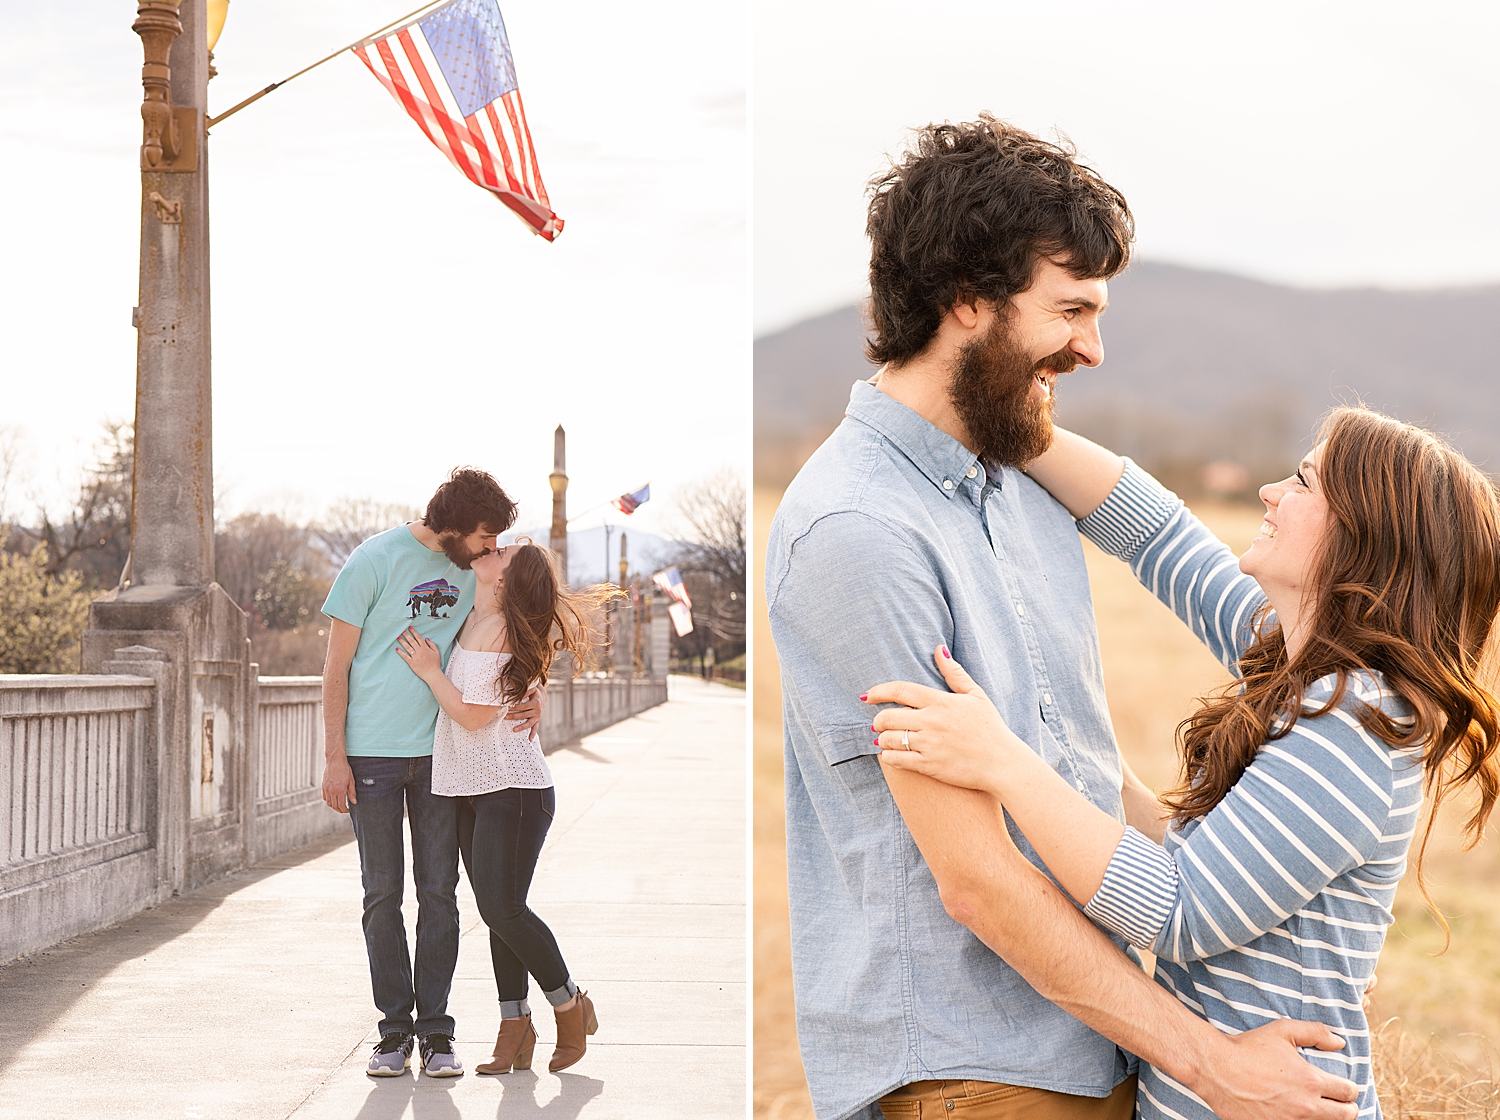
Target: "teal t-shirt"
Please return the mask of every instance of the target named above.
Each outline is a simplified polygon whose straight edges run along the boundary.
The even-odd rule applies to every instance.
[[[418,678],[396,652],[396,639],[408,625],[440,647],[445,664],[461,625],[474,603],[475,575],[454,565],[445,554],[427,549],[404,524],[374,536],[356,548],[338,575],[322,608],[324,613],[362,629],[350,672],[348,709],[345,726],[346,753],[353,756],[416,757],[431,755],[438,705],[428,685]]]

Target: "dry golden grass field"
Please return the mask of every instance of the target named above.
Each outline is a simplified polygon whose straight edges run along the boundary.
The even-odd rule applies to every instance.
[[[1439,958],[1429,956],[1443,945],[1440,929],[1427,915],[1412,872],[1397,895],[1396,918],[1379,965],[1371,1025],[1392,1021],[1378,1035],[1377,1057],[1382,1102],[1387,1120],[1414,1120],[1418,1117],[1500,1118],[1500,1102],[1489,1076],[1494,1040],[1500,1041],[1500,843],[1492,836],[1473,852],[1460,852],[1455,828],[1440,825],[1427,859],[1430,888],[1452,927],[1452,948]],[[812,1117],[797,1049],[792,1006],[785,871],[779,671],[761,596],[756,596],[754,681],[754,1116],[768,1120],[808,1120]],[[1126,568],[1086,545],[1112,718],[1122,750],[1143,780],[1159,789],[1177,773],[1173,730],[1197,697],[1227,678],[1225,673],[1168,611],[1134,582]],[[1239,552],[1253,539],[1261,515],[1245,507],[1204,506],[1196,510],[1223,540]],[[767,533],[780,493],[757,487],[754,497],[756,580],[760,579]]]

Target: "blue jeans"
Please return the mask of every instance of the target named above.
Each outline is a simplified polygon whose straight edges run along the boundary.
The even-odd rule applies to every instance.
[[[358,845],[364,891],[363,923],[375,1005],[382,1012],[381,1035],[402,1032],[454,1034],[455,1020],[445,1012],[458,954],[460,928],[457,903],[458,861],[456,799],[431,794],[431,756],[403,758],[352,755],[348,760],[354,776],[357,800],[349,808]],[[408,952],[402,905],[405,871],[402,814],[409,820],[412,840],[413,872],[418,902],[415,967]]]

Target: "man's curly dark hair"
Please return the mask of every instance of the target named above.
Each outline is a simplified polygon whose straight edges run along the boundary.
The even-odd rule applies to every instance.
[[[1050,258],[1078,278],[1109,278],[1128,265],[1135,232],[1133,218],[1123,195],[1078,160],[1072,147],[1048,143],[985,113],[975,122],[934,124],[920,130],[911,149],[885,173],[871,181],[866,233],[872,242],[869,315],[873,336],[865,348],[871,362],[899,365],[925,349],[948,310],[961,300],[984,299],[1000,307],[1030,286],[1038,258]]]
[[[496,534],[503,533],[511,527],[517,515],[517,507],[493,477],[484,471],[469,467],[457,467],[437,490],[429,501],[423,520],[427,528],[437,533],[455,533],[466,537],[482,526]]]

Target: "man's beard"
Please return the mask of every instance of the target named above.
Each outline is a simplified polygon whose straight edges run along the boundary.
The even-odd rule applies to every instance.
[[[1024,467],[1047,450],[1053,438],[1056,381],[1053,377],[1047,396],[1038,402],[1031,399],[1037,372],[1068,373],[1076,367],[1077,360],[1065,349],[1034,362],[1011,340],[1007,320],[998,315],[987,335],[966,345],[957,359],[948,395],[967,431],[973,449],[982,460]]]
[[[461,570],[469,570],[473,561],[489,552],[487,548],[472,553],[465,543],[465,538],[457,533],[444,533],[438,535],[438,542],[448,559]]]

